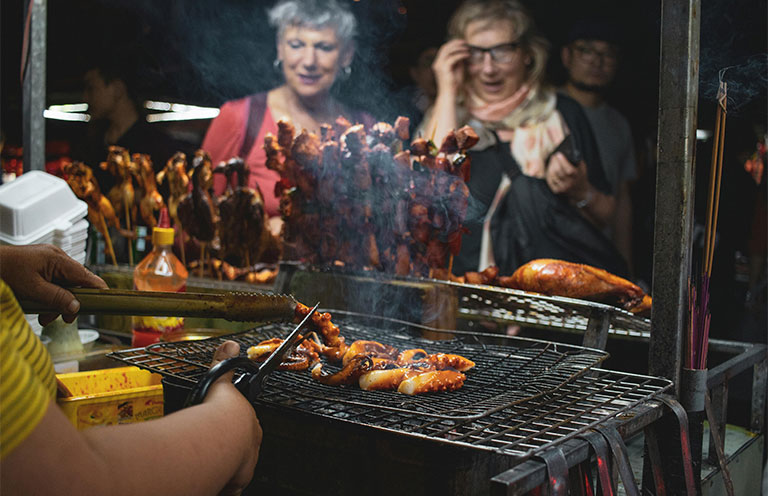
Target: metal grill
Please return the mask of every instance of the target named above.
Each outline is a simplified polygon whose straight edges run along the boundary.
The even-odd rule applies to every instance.
[[[422,287],[433,287],[447,294],[455,295],[457,316],[469,320],[490,320],[507,324],[516,324],[527,327],[574,332],[585,332],[591,320],[607,317],[609,325],[607,332],[615,336],[648,339],[650,335],[650,320],[613,306],[579,299],[551,296],[494,286],[457,283],[443,280],[408,276],[398,276],[369,271],[357,271],[339,267],[327,267],[307,266],[302,264],[282,263],[279,270],[284,274],[278,281],[276,289],[281,292],[298,294],[307,288],[302,287],[315,278],[327,284],[328,278],[341,281],[340,287],[348,286],[353,281],[367,280],[382,288],[388,285],[400,287],[404,284],[412,284]],[[302,274],[300,287],[294,287],[293,279],[296,274]]]
[[[650,320],[638,317],[630,312],[609,305],[563,297],[548,296],[511,289],[477,285],[469,285],[438,281],[436,282],[457,287],[459,299],[459,315],[466,319],[479,320],[492,320],[500,322],[517,324],[522,326],[569,331],[586,331],[591,318],[607,314],[610,322],[608,332],[613,335],[648,339],[650,335]]]
[[[570,438],[649,399],[671,387],[671,382],[662,379],[598,370],[588,371],[607,357],[606,353],[585,348],[528,339],[492,337],[506,345],[486,343],[487,335],[454,332],[452,339],[433,341],[418,336],[425,327],[391,320],[375,319],[376,327],[369,324],[367,319],[344,312],[334,312],[335,319],[349,342],[356,339],[375,339],[403,349],[421,347],[430,352],[459,353],[476,362],[476,367],[468,372],[464,387],[457,391],[411,396],[389,391],[362,391],[355,386],[339,387],[327,386],[312,380],[308,372],[274,372],[267,380],[263,393],[256,402],[396,433],[525,458],[540,450]],[[194,384],[207,369],[215,349],[224,339],[235,339],[244,348],[268,337],[285,335],[290,326],[286,324],[271,324],[245,333],[192,342],[166,343],[110,354],[113,358]]]

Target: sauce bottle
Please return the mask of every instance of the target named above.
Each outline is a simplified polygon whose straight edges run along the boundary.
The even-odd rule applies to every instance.
[[[152,238],[153,250],[135,267],[133,280],[135,289],[146,291],[182,292],[186,290],[186,284],[188,276],[187,270],[182,263],[174,254],[172,250],[174,239],[174,230],[170,225],[167,208],[161,210],[158,226],[153,228]],[[133,316],[132,321],[132,347],[143,347],[159,341],[163,334],[181,329],[184,324],[184,318],[178,317]]]

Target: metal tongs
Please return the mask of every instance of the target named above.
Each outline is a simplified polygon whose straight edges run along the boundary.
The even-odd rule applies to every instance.
[[[68,288],[81,303],[80,314],[97,314],[159,316],[222,318],[232,321],[255,321],[279,318],[292,318],[297,302],[292,296],[279,294],[236,292],[210,293],[140,291],[136,290],[110,289]],[[20,303],[25,313],[52,313],[56,310],[34,301],[22,300]]]
[[[237,368],[245,369],[249,373],[241,375],[235,382],[235,386],[251,402],[261,393],[266,377],[278,367],[288,353],[297,343],[299,339],[299,333],[319,307],[319,301],[283,341],[277,349],[260,365],[248,358],[242,356],[226,359],[211,368],[192,390],[185,403],[185,407],[196,405],[202,402],[212,384],[225,374]]]

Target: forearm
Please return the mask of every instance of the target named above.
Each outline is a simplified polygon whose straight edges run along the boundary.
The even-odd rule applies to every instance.
[[[52,400],[41,422],[29,436],[3,460],[1,493],[5,495],[43,494],[55,487],[57,494],[88,495],[123,495],[148,494],[179,495],[215,495],[232,477],[242,463],[243,453],[249,449],[247,443],[260,443],[260,437],[251,431],[253,411],[245,400],[232,396],[238,391],[215,391],[211,391],[212,398],[204,404],[178,412],[158,420],[126,425],[95,427],[78,433]]]
[[[118,487],[113,487],[109,494],[145,494],[149,487],[158,494],[201,495],[215,494],[222,489],[238,469],[248,450],[246,443],[256,443],[260,441],[253,432],[241,427],[251,425],[250,417],[253,413],[251,406],[242,401],[234,401],[225,394],[240,394],[235,391],[225,392],[218,391],[220,401],[213,401],[180,411],[156,421],[132,424],[110,429],[94,429],[84,432],[88,445],[103,463],[107,473],[120,473]],[[210,394],[217,394],[213,389]],[[116,451],[115,446],[122,447]]]
[[[454,92],[445,90],[439,92],[434,104],[433,111],[425,127],[425,131],[426,135],[422,137],[434,141],[439,147],[439,145],[448,133],[458,127],[456,108],[456,96]]]

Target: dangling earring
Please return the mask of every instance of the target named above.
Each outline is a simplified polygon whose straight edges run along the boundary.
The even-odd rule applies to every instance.
[[[273,69],[277,72],[279,73],[282,72],[282,60],[281,60],[278,58],[276,58],[273,63]]]
[[[351,65],[347,65],[342,68],[342,79],[345,80],[349,78],[352,72]]]

